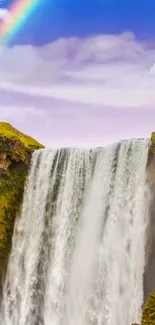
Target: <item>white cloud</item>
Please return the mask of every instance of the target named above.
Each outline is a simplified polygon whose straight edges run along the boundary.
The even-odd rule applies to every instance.
[[[25,106],[21,107],[22,106],[5,105],[5,110],[0,110],[0,120],[3,121],[8,121],[18,122],[29,121],[30,118],[40,118],[45,117],[45,115],[42,110],[38,109],[37,111],[34,107],[29,106]]]
[[[45,142],[49,144],[52,138],[56,144],[61,143],[62,145],[82,143],[100,144],[114,141],[120,138],[135,136],[147,136],[154,129],[155,113],[155,72],[154,68],[155,56],[155,47],[145,42],[139,42],[130,32],[116,36],[112,35],[101,35],[83,39],[75,38],[58,40],[41,48],[36,48],[32,46],[17,46],[2,53],[0,59],[0,111],[4,101],[11,105],[15,111],[15,104],[33,117],[25,120],[25,125],[34,132],[36,137],[42,129]],[[38,113],[38,122],[33,129],[31,122],[37,118]],[[5,113],[0,112],[0,119],[5,118]],[[39,115],[41,108],[43,115]],[[34,117],[34,109],[37,113]],[[43,123],[43,116],[46,122]],[[108,112],[112,112],[107,117]],[[31,109],[33,106],[33,114]]]
[[[154,91],[155,77],[154,69],[152,68],[155,55],[155,48],[150,48],[145,44],[138,42],[131,33],[127,33],[119,36],[98,36],[83,40],[74,38],[66,40],[61,39],[40,49],[29,46],[17,46],[10,50],[6,50],[1,57],[0,64],[0,88],[12,91],[46,97],[51,97],[86,103],[91,103],[99,105],[130,106],[138,107],[147,105],[151,106],[155,106],[155,93]]]
[[[8,21],[7,20],[9,19],[10,15],[8,10],[4,8],[0,8],[0,20]]]

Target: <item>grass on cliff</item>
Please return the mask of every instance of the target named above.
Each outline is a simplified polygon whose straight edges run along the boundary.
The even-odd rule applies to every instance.
[[[32,151],[40,148],[44,148],[44,146],[43,146],[38,142],[31,137],[24,134],[18,131],[18,130],[11,126],[11,124],[3,122],[0,122],[0,137],[4,137],[8,139],[13,139],[11,140],[17,139],[21,141],[26,148],[32,150]]]
[[[152,132],[151,137],[151,143],[154,144],[155,144],[155,132]]]
[[[29,136],[27,136],[17,130],[8,123],[0,122],[0,154],[3,155],[4,153],[9,160],[10,164],[7,170],[5,167],[0,169],[0,279],[2,271],[5,267],[10,250],[13,231],[14,226],[14,222],[19,208],[22,201],[24,188],[25,183],[31,158],[32,151],[39,149],[44,148],[41,144]]]
[[[2,261],[6,262],[5,261],[5,258],[7,258],[7,254],[10,248],[13,229],[15,219],[17,210],[18,209],[22,199],[22,195],[23,193],[25,180],[28,170],[28,166],[24,167],[20,170],[11,170],[6,172],[5,174],[5,178],[0,177],[0,260],[3,265]]]
[[[146,302],[143,310],[142,321],[142,325],[155,325],[155,289],[148,298]]]

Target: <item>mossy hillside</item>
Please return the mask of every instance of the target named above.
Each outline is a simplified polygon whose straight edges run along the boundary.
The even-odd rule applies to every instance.
[[[28,172],[28,165],[23,165],[19,169],[17,164],[17,168],[13,167],[6,171],[3,175],[1,173],[0,182],[0,267],[6,262],[8,253],[10,248],[15,218],[22,199],[24,187],[25,180]]]
[[[4,163],[4,169],[1,162],[0,175],[0,278],[3,272],[4,273],[11,245],[11,241],[12,237],[15,218],[21,202],[22,201],[24,186],[28,172],[31,156],[33,151],[44,147],[32,138],[23,134],[11,126],[10,124],[0,122],[0,158],[2,154],[4,159],[9,159],[8,169]]]
[[[9,123],[0,122],[0,153],[4,152],[11,157],[12,157],[13,160],[18,161],[24,161],[25,163],[29,163],[30,157],[30,153],[38,149],[43,148],[45,147],[31,137],[24,134],[20,132],[9,124]]]
[[[149,151],[154,154],[155,154],[155,132],[152,132],[151,137],[151,141],[150,150]]]
[[[151,143],[155,145],[155,132],[152,132],[151,137]]]
[[[148,154],[147,169],[147,173],[148,181],[152,189],[152,184],[154,187],[155,181],[155,132],[152,132],[150,141],[150,145]],[[154,190],[153,191],[154,193]]]
[[[155,289],[148,298],[143,309],[142,321],[142,325],[155,325]]]

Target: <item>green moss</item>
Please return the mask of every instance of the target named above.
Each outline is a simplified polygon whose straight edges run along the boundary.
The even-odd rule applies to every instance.
[[[151,136],[151,140],[150,153],[151,151],[154,155],[155,153],[155,132],[152,132]]]
[[[155,290],[154,290],[147,300],[143,310],[142,321],[142,325],[155,325]]]
[[[0,153],[3,152],[7,153],[7,154],[13,158],[13,160],[19,161],[20,160],[25,162],[29,162],[30,153],[33,151],[37,149],[43,148],[45,147],[31,137],[24,134],[20,132],[9,124],[9,123],[0,122]]]
[[[5,137],[8,139],[16,139],[20,140],[23,145],[28,149],[35,150],[37,148],[41,148],[45,147],[31,137],[24,134],[20,132],[9,124],[10,123],[0,122],[0,136]]]
[[[155,144],[155,132],[152,132],[151,137],[151,143],[154,144]]]
[[[21,170],[15,170],[11,169],[5,174],[5,178],[4,179],[0,178],[0,259],[3,258],[3,259],[7,258],[7,255],[5,251],[10,247],[13,228],[15,217],[21,201],[24,187],[25,180],[28,170],[28,166],[22,166]]]
[[[29,164],[31,159],[31,155],[33,151],[44,147],[32,138],[23,134],[14,128],[9,124],[0,122],[0,155],[5,155],[9,161],[9,168],[0,168],[0,278],[4,272],[8,258],[9,253],[11,245],[14,223],[16,216],[18,210],[19,210],[23,195],[24,186],[29,168]]]

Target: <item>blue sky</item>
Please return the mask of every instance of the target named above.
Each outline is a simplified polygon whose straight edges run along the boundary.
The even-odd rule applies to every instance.
[[[75,146],[100,146],[120,140],[135,137],[149,137],[152,131],[155,131],[155,87],[155,0],[53,0],[40,0],[40,5],[33,15],[15,38],[8,48],[3,48],[0,54],[0,120],[9,122],[22,131],[33,136],[48,147]],[[1,0],[1,7],[9,8],[10,3]],[[4,10],[0,10],[2,15],[4,20]]]
[[[140,39],[153,39],[155,34],[155,21],[154,17],[155,9],[155,0],[80,0],[40,0],[40,5],[36,11],[14,40],[14,43],[25,44],[32,43],[30,44],[39,45],[47,43],[61,37],[66,37],[75,36],[86,37],[93,34],[103,34],[120,33],[124,31],[131,31]],[[8,8],[12,1],[5,1],[0,5]]]

